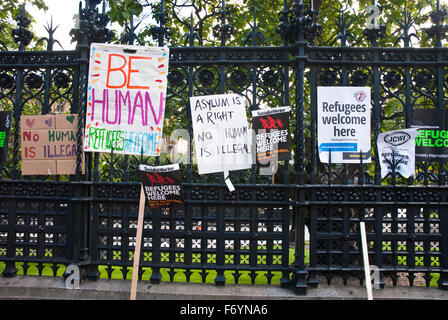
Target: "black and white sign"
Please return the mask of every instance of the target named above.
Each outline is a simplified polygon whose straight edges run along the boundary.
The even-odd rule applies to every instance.
[[[150,208],[167,207],[172,207],[181,206],[184,198],[181,181],[181,175],[178,164],[171,164],[173,165],[157,166],[140,165],[141,178],[146,198],[149,204]]]
[[[447,159],[448,157],[448,113],[446,110],[430,109],[416,109],[414,112],[411,127],[418,129],[419,133],[415,141],[416,145],[416,161],[429,161]],[[445,117],[443,117],[443,113],[445,113]],[[443,123],[443,118],[446,121]]]
[[[256,147],[257,163],[262,166],[269,165],[271,161],[289,161],[291,157],[291,140],[289,128],[289,117],[291,108],[288,106],[283,107],[264,109],[252,111],[252,124],[255,131],[256,139]]]
[[[378,153],[381,167],[381,177],[384,178],[394,170],[406,178],[413,176],[415,176],[415,139],[418,135],[418,131],[414,128],[392,131],[379,134],[377,140]]]
[[[223,94],[219,95],[215,95],[191,97],[190,100],[196,156],[199,174],[205,174],[219,172],[223,172],[226,177],[229,171],[247,169],[251,168],[253,163],[251,146],[252,144],[252,138],[249,130],[244,97],[237,94]]]
[[[330,150],[331,150],[331,163],[359,163],[361,155],[364,163],[371,163],[371,146],[370,135],[371,123],[370,119],[371,103],[370,87],[317,87],[317,101],[318,149],[320,161],[324,163],[328,163]]]

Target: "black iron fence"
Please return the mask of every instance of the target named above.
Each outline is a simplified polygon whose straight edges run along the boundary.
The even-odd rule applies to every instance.
[[[156,22],[149,30],[148,41],[135,34],[136,17],[126,22],[123,34],[115,36],[106,28],[109,18],[95,8],[101,1],[90,1],[80,8],[78,26],[70,32],[77,45],[74,51],[54,51],[54,29],[50,29],[46,51],[26,51],[33,38],[27,30],[29,23],[23,13],[17,20],[14,39],[20,48],[15,51],[0,51],[0,100],[3,109],[14,111],[9,160],[1,164],[0,197],[0,267],[4,276],[14,276],[17,272],[62,275],[69,264],[80,265],[83,278],[130,278],[135,244],[139,193],[138,168],[139,163],[158,165],[178,161],[169,147],[161,157],[144,157],[94,153],[85,153],[85,162],[78,154],[76,175],[70,176],[21,176],[20,115],[70,112],[80,114],[79,133],[84,129],[89,46],[91,42],[109,42],[170,45],[170,63],[166,136],[170,136],[172,129],[185,129],[187,148],[181,159],[186,205],[184,210],[146,208],[139,278],[156,283],[162,281],[213,282],[217,284],[249,282],[292,286],[299,295],[318,283],[322,274],[330,284],[336,275],[346,283],[350,277],[364,280],[359,221],[366,222],[369,262],[381,271],[381,285],[389,278],[395,286],[399,278],[405,278],[411,286],[418,277],[426,284],[447,288],[448,256],[446,161],[418,162],[416,178],[405,179],[395,172],[381,180],[378,155],[374,152],[372,164],[347,165],[319,163],[317,149],[317,86],[370,86],[372,91],[372,142],[384,130],[409,127],[416,108],[437,108],[445,118],[448,51],[441,44],[446,37],[445,12],[437,3],[432,10],[432,26],[416,28],[415,17],[404,8],[400,21],[390,21],[395,27],[361,28],[347,20],[365,23],[365,17],[346,8],[333,16],[339,20],[321,27],[322,12],[331,12],[323,6],[319,12],[301,1],[287,1],[271,4],[280,14],[275,25],[262,25],[266,16],[259,17],[256,6],[240,8],[228,2],[207,3],[208,10],[219,14],[204,16],[197,6],[187,18],[177,17],[176,1],[162,1],[151,8]],[[261,175],[256,164],[249,170],[230,172],[237,191],[229,192],[220,174],[198,175],[194,155],[188,98],[195,95],[235,92],[246,96],[250,103],[249,111],[265,106],[292,105],[293,156],[290,162],[281,162],[274,175]],[[217,23],[212,32],[204,32],[207,18]],[[236,24],[238,14],[247,19],[243,26]],[[413,35],[420,35],[419,42],[412,47]],[[82,150],[82,134],[78,135],[78,150]],[[246,32],[244,37],[237,36],[242,27]],[[387,30],[397,36],[387,38]],[[305,225],[310,238],[305,238]]]

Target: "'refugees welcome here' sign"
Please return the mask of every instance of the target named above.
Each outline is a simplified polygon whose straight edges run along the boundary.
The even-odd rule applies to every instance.
[[[331,153],[331,163],[358,163],[362,160],[365,163],[371,163],[371,145],[370,136],[371,124],[370,120],[371,104],[370,87],[317,87],[317,104],[318,148],[320,161],[324,163],[329,163]]]

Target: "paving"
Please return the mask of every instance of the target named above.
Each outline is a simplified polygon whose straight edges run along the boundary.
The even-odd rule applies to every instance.
[[[213,284],[187,283],[163,283],[154,285],[147,281],[139,281],[137,291],[137,300],[269,300],[367,300],[365,286],[336,284],[328,285],[322,280],[317,288],[309,288],[305,296],[296,295],[291,288],[283,288],[277,285],[241,285],[227,284],[219,288]],[[78,289],[67,289],[64,278],[60,277],[18,276],[11,278],[0,277],[0,300],[108,300],[129,300],[131,281],[127,280],[111,280],[101,279],[97,281],[86,281],[81,283]],[[373,300],[448,300],[448,291],[430,287],[388,286],[382,289],[373,291]]]

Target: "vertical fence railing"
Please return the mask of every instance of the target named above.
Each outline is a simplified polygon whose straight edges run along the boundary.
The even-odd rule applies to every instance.
[[[441,42],[442,37],[446,37],[446,25],[443,25],[447,13],[445,8],[442,12],[440,5],[440,1],[436,0],[436,10],[432,16],[435,30],[436,30],[435,39],[435,48],[437,49],[436,58],[438,63],[436,69],[436,108],[440,110],[441,123],[445,124],[446,120],[446,104],[447,100],[445,94],[446,88],[444,85],[446,81],[446,68],[442,65],[443,57],[443,52],[439,49],[443,46]],[[442,206],[440,209],[440,225],[442,237],[440,248],[442,255],[440,259],[441,269],[440,277],[438,281],[439,288],[448,289],[448,235],[447,230],[448,219],[447,215],[448,213],[447,206]],[[438,182],[437,180],[439,186],[447,186],[445,165],[446,163],[446,159],[441,159],[439,163]],[[445,199],[446,194],[442,200]]]
[[[13,117],[14,119],[14,127],[13,164],[11,177],[14,179],[18,179],[20,175],[18,165],[19,167],[19,148],[20,126],[20,119],[22,111],[24,79],[24,72],[22,68],[17,68],[15,76],[15,93]],[[7,256],[8,260],[2,275],[9,277],[15,276],[18,270],[13,259],[16,254],[16,234],[15,225],[17,221],[17,201],[10,201],[8,210],[9,214],[8,219]],[[23,34],[28,33],[28,37],[26,37],[19,39],[19,52],[23,52],[30,39],[33,35],[26,29],[30,23],[29,19],[25,15],[25,9],[23,6],[21,15],[17,17],[18,28],[15,29],[17,34]],[[17,61],[19,65],[23,63],[23,57],[19,53]],[[15,192],[15,186],[13,186],[12,192]]]
[[[380,132],[381,120],[380,89],[380,68],[374,64],[372,67],[372,97],[373,133],[374,141],[372,141],[372,146],[374,146],[375,152],[375,169],[374,182],[377,186],[381,184],[381,172],[380,163],[381,159],[378,151],[376,138]],[[375,240],[374,247],[376,252],[374,261],[369,254],[369,263],[376,263],[379,268],[381,265],[382,241],[381,237],[382,233],[382,225],[383,211],[382,207],[379,206],[374,208],[375,226],[374,230],[366,230],[367,234],[367,241],[371,241]],[[378,47],[377,41],[380,36],[380,29],[365,29],[372,47]],[[364,221],[366,218],[362,208],[359,212],[360,221]],[[373,52],[373,61],[374,63],[379,60],[379,56],[377,52]],[[379,192],[377,192],[377,201],[382,201],[379,196]],[[375,5],[375,0],[372,0],[372,4]],[[374,231],[374,235],[370,234]],[[381,283],[384,280],[380,279]]]

